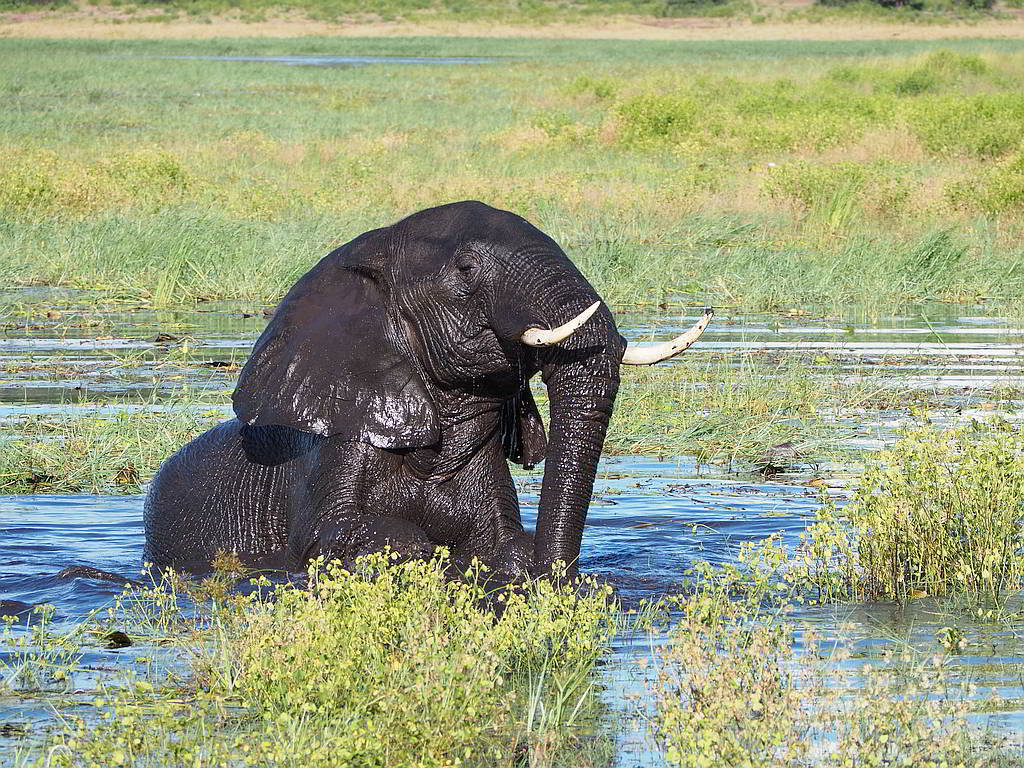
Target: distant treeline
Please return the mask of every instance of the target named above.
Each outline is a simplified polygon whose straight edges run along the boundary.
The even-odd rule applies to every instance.
[[[236,12],[261,15],[277,9],[301,10],[316,18],[369,17],[388,19],[435,15],[471,19],[493,18],[533,20],[600,15],[637,14],[656,16],[729,15],[766,16],[777,7],[759,5],[755,0],[106,0],[99,0],[91,4],[115,6],[125,10],[161,8],[170,13],[179,12],[205,14]],[[935,12],[959,12],[965,10],[988,10],[994,6],[996,0],[813,0],[819,6],[867,10],[881,8]],[[35,8],[71,8],[78,0],[0,0],[0,10]],[[1007,0],[1009,5],[1020,5],[1024,0]]]

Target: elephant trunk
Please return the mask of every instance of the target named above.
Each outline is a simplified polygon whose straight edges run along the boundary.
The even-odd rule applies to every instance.
[[[550,405],[550,429],[535,537],[535,567],[539,573],[549,573],[557,560],[564,561],[570,574],[576,572],[583,531],[597,467],[619,385],[618,356],[607,350],[586,361],[575,361],[546,369],[544,379],[548,389]]]

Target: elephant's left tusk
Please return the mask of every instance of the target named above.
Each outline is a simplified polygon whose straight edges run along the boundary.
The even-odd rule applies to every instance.
[[[601,303],[598,300],[574,318],[564,324],[552,329],[529,328],[521,335],[521,340],[524,344],[534,347],[545,347],[553,345],[565,340],[583,325],[597,310]]]
[[[691,329],[670,341],[646,346],[628,345],[622,360],[623,365],[652,365],[668,359],[680,353],[696,342],[705,330],[714,314],[713,309],[707,308],[704,315]]]

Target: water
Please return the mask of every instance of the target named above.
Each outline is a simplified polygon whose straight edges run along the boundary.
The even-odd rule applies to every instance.
[[[220,304],[201,305],[199,311],[164,311],[122,306],[77,306],[75,296],[53,295],[50,309],[0,302],[0,420],[31,414],[62,414],[79,409],[159,408],[186,383],[193,390],[228,391],[253,341],[266,322],[260,307]],[[625,458],[603,459],[584,538],[582,567],[614,583],[627,604],[679,590],[687,571],[696,561],[729,562],[742,542],[778,535],[795,546],[819,502],[819,490],[788,481],[772,483],[757,475],[737,476],[718,468],[699,467],[690,459]],[[1020,399],[1024,329],[1005,319],[948,314],[883,318],[872,323],[720,314],[691,355],[732,354],[735,365],[750,356],[772,364],[797,353],[810,367],[837,370],[852,381],[869,374],[884,386],[889,379],[928,391],[943,419],[985,413],[990,398]],[[82,564],[127,576],[138,575],[143,541],[141,496],[111,497],[73,495],[0,497],[0,598],[9,609],[43,603],[56,605],[58,624],[70,628],[91,610],[108,605],[121,589],[119,584],[84,577],[57,578],[62,568]],[[907,644],[927,654],[941,651],[935,636],[952,620],[935,605],[923,600],[906,610],[883,604],[805,610],[798,618],[828,636],[846,635],[858,654],[856,665],[878,659],[884,650]],[[1021,682],[1024,659],[1019,627],[975,622],[962,615],[954,620],[972,644],[956,663],[985,691],[1024,698]],[[650,653],[646,638],[621,638],[610,666],[608,698],[614,708],[631,713],[625,695],[643,691],[646,672],[633,661]],[[631,340],[663,339],[690,326],[698,309],[669,316],[623,315],[619,323]],[[908,417],[905,409],[834,415],[856,426],[860,447],[878,446]],[[0,726],[12,722],[38,729],[53,722],[52,712],[36,704],[0,699]],[[621,744],[621,765],[661,765],[658,753],[640,732],[627,732]],[[149,648],[118,651],[94,650],[85,662],[94,669],[131,667]],[[526,524],[534,524],[541,475],[537,472],[516,476]],[[993,721],[1006,733],[1024,732],[1024,713],[1010,707]],[[839,485],[828,491],[841,503],[848,493]],[[0,754],[13,741],[0,730]],[[75,684],[88,690],[91,671]]]

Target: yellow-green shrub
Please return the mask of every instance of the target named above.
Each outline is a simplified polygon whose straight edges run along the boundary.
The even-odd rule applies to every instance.
[[[946,196],[955,207],[971,210],[977,209],[990,214],[997,214],[1024,209],[1024,153],[1019,153],[1006,161],[984,169],[973,178],[953,182],[946,188]]]
[[[885,214],[899,213],[909,200],[909,187],[901,170],[885,164],[865,164],[848,161],[825,163],[806,161],[797,161],[778,166],[768,175],[764,183],[765,190],[770,196],[793,199],[809,210],[832,204],[837,197],[850,196],[854,204]]]
[[[309,589],[278,588],[274,600],[247,613],[227,649],[240,670],[237,686],[244,700],[267,718],[329,718],[333,733],[332,749],[339,764],[383,766],[502,762],[516,745],[534,680],[585,679],[614,631],[613,606],[601,587],[587,595],[543,581],[495,598],[503,609],[499,618],[483,604],[484,590],[478,583],[447,580],[442,560],[388,566],[383,555],[365,560],[359,573],[346,572],[337,563],[311,568]]]
[[[984,93],[972,95],[959,94],[925,98],[912,105],[907,114],[908,123],[925,148],[934,154],[950,156],[964,155],[984,158],[1000,156],[1020,148],[1024,139],[1024,93],[1010,92],[1006,93]]]

